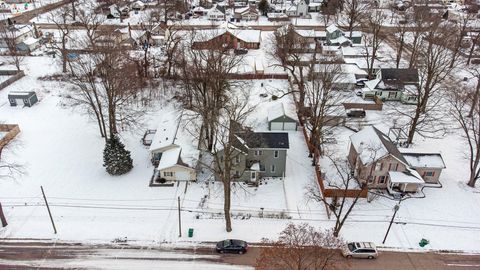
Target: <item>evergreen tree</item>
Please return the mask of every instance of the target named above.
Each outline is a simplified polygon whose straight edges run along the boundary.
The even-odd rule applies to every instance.
[[[126,173],[130,171],[133,167],[133,162],[130,156],[130,151],[126,150],[124,144],[120,142],[119,138],[117,136],[113,136],[107,140],[104,151],[104,162],[103,166],[105,167],[107,172],[111,175],[121,175]]]
[[[269,9],[269,2],[266,0],[261,0],[258,4],[258,9],[261,11],[262,15],[266,15]]]

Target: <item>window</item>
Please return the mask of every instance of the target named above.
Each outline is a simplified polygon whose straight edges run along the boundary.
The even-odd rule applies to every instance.
[[[168,176],[172,177],[174,173],[172,172],[164,172],[164,176]]]
[[[265,170],[265,165],[261,164],[260,165],[260,171],[264,172]]]
[[[382,167],[382,163],[376,163],[375,167],[375,171],[381,171],[383,166]]]
[[[274,173],[275,171],[275,165],[271,165],[271,172]]]
[[[233,176],[238,177],[240,176],[240,173],[237,169],[235,172],[235,175]]]
[[[434,176],[434,172],[432,171],[430,172],[425,172],[425,176],[429,177],[433,177]]]
[[[263,151],[261,150],[255,150],[254,153],[255,156],[259,156],[263,154]]]
[[[235,161],[237,164],[240,163],[240,156],[238,155],[236,156],[235,157]]]
[[[367,177],[368,183],[373,183],[374,179],[374,177],[370,175],[370,176]]]
[[[276,150],[274,152],[274,158],[278,158],[279,156],[279,152],[280,151]]]
[[[384,184],[386,181],[386,176],[381,176],[378,178],[378,182],[381,184]]]
[[[256,179],[256,173],[255,172],[251,172],[251,179]]]

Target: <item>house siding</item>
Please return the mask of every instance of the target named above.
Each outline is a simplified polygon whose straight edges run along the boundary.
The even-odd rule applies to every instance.
[[[176,165],[169,168],[164,169],[159,171],[160,175],[160,178],[164,178],[168,181],[177,181],[176,176],[177,173],[182,172],[187,172],[189,176],[189,179],[178,179],[187,181],[192,180],[196,180],[196,173],[194,169],[186,168],[182,166],[180,166]],[[173,172],[173,175],[171,176],[165,176],[164,172]]]
[[[420,167],[422,168],[416,167],[411,167],[417,171],[426,183],[439,183],[439,179],[442,169],[440,168],[430,168]],[[433,176],[426,176],[427,171],[428,172],[433,172]]]
[[[388,171],[404,171],[407,169],[406,165],[402,163],[395,158],[391,155],[388,155],[366,166],[361,166],[357,168],[358,172],[357,171],[358,180],[363,183],[367,183],[369,188],[386,188],[388,183]],[[382,175],[384,178],[384,182],[382,183],[379,182]],[[368,180],[371,175],[372,182],[369,182]]]

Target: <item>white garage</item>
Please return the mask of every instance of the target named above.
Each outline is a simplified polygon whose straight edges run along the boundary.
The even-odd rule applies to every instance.
[[[268,120],[269,130],[273,131],[275,130],[292,131],[296,131],[298,127],[298,123],[295,119],[295,117],[286,113],[283,103],[277,103],[269,108],[267,120]]]

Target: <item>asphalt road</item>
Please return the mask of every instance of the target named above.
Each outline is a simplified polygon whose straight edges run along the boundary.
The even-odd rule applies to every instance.
[[[97,269],[162,269],[162,265],[175,265],[186,266],[188,270],[193,265],[213,265],[227,268],[231,265],[247,269],[253,269],[255,262],[261,251],[262,247],[253,247],[244,255],[229,254],[218,255],[207,243],[195,248],[176,248],[160,247],[156,245],[149,246],[111,245],[86,245],[77,243],[29,242],[0,241],[0,269],[89,269],[93,266]],[[335,259],[338,269],[347,270],[351,269],[362,270],[386,270],[451,270],[480,269],[480,254],[419,253],[407,252],[393,252],[381,251],[378,258],[374,260],[348,259],[343,258],[339,252]]]

